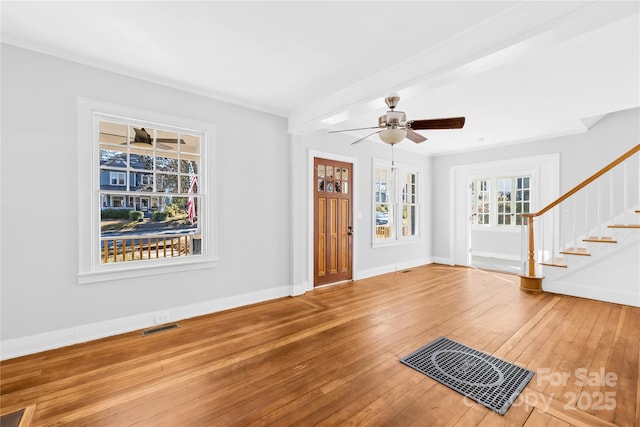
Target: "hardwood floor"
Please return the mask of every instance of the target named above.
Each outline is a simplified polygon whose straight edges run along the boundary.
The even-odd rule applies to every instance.
[[[640,415],[640,308],[549,294],[530,294],[518,290],[518,276],[438,265],[431,265],[359,281],[317,289],[304,295],[262,303],[179,322],[178,328],[146,336],[136,332],[1,362],[2,414],[35,404],[31,425],[112,426],[330,425],[415,426],[449,425],[462,426],[637,426]],[[441,335],[535,371],[536,375],[503,417],[400,363],[399,359]]]

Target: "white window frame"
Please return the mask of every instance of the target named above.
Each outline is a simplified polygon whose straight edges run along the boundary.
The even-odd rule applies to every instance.
[[[524,173],[520,174],[504,174],[491,176],[473,177],[471,182],[485,181],[489,183],[489,212],[487,215],[489,219],[489,224],[477,224],[477,216],[474,216],[474,220],[472,226],[474,230],[480,230],[492,228],[496,230],[501,230],[508,231],[508,230],[520,232],[521,224],[517,224],[517,212],[516,187],[518,178],[529,178],[529,208],[531,212],[532,200],[532,185],[533,175],[530,173]],[[511,206],[512,220],[510,224],[498,224],[498,216],[505,213],[498,213],[498,180],[510,179],[512,184],[512,196],[509,202]],[[472,212],[472,215],[478,215],[478,212]]]
[[[111,171],[110,174],[110,185],[115,186],[126,186],[126,173],[124,172],[117,172]]]
[[[128,106],[104,102],[79,96],[77,104],[78,184],[78,224],[79,228],[78,239],[78,283],[82,284],[147,276],[197,269],[215,268],[217,263],[216,222],[216,187],[214,179],[215,161],[215,144],[216,126],[211,123],[170,115]],[[201,136],[201,157],[199,189],[203,195],[201,200],[203,205],[199,218],[203,246],[200,254],[181,257],[146,260],[142,262],[128,262],[109,264],[100,264],[99,243],[100,234],[99,211],[100,205],[99,146],[97,142],[97,130],[98,115],[103,119],[109,116],[126,119],[133,124],[137,121],[151,124],[159,128],[166,126],[189,130]]]
[[[379,159],[373,159],[372,170],[372,199],[371,214],[372,218],[371,222],[372,248],[385,247],[410,243],[420,239],[423,226],[422,213],[423,173],[423,169],[417,166],[399,163],[392,164],[390,161]],[[391,220],[393,225],[392,234],[390,238],[381,239],[377,237],[376,232],[376,169],[381,168],[392,169],[393,173],[393,188],[390,195],[391,199],[388,203],[392,206],[392,216]],[[402,236],[402,223],[401,219],[403,202],[402,197],[402,190],[400,181],[400,177],[407,173],[412,173],[416,175],[416,211],[417,231],[415,235]]]

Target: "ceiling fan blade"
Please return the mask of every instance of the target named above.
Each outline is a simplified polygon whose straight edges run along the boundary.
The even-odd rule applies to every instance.
[[[179,140],[174,138],[156,138],[156,141],[159,143],[174,143],[185,144],[185,141],[182,139]]]
[[[407,122],[407,127],[408,127],[414,130],[435,129],[459,129],[463,127],[465,123],[465,117],[454,117],[452,118],[426,119],[424,120],[412,120]]]
[[[406,138],[414,142],[415,143],[419,143],[423,142],[427,140],[427,138],[417,133],[410,128],[406,128],[407,132]]]
[[[352,145],[356,144],[372,136],[381,132],[385,129],[383,129],[372,133],[353,142],[350,144]]]
[[[330,131],[327,133],[335,133],[351,131],[366,130],[373,129],[377,129],[381,128],[378,126],[374,126],[376,127],[372,127],[358,128],[350,129],[338,130]]]

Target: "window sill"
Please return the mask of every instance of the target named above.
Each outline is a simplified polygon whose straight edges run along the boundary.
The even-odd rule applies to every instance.
[[[135,261],[128,264],[136,264],[129,266],[124,263],[118,265],[108,266],[114,268],[102,268],[98,271],[86,272],[82,272],[78,273],[78,284],[87,284],[141,277],[147,277],[162,274],[188,271],[217,268],[217,259],[205,259],[202,257],[198,257],[199,259],[195,260],[149,265],[141,265]]]

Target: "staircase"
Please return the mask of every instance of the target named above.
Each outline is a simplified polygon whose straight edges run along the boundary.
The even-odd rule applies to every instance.
[[[577,296],[635,306],[640,306],[640,148],[639,144],[536,213],[523,214],[523,262],[521,276],[521,289],[529,291],[544,291]]]

